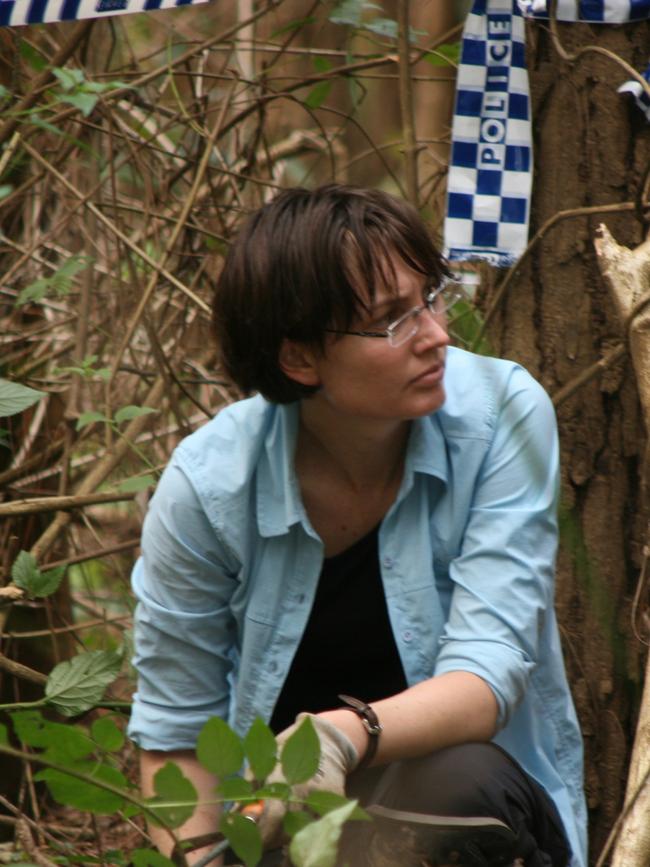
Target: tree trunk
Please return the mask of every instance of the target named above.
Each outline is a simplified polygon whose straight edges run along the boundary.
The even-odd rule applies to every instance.
[[[574,215],[557,220],[525,256],[487,332],[494,353],[520,361],[554,395],[626,338],[597,266],[593,243],[596,226],[604,220],[619,243],[635,248],[645,237],[647,225],[632,204],[613,211],[611,206],[648,198],[647,181],[650,127],[630,99],[615,91],[630,76],[610,57],[583,49],[590,44],[609,49],[640,71],[647,64],[650,47],[650,21],[626,25],[558,24],[557,33],[566,52],[580,55],[571,62],[560,57],[547,23],[528,22],[528,65],[530,73],[535,156],[531,236],[560,211],[608,206],[610,212]],[[631,604],[639,574],[647,520],[641,497],[641,474],[646,438],[632,365],[626,356],[585,383],[558,405],[562,458],[561,548],[557,576],[557,599],[567,665],[586,745],[586,779],[592,858],[596,858],[622,806],[630,750],[642,683],[644,647],[634,636],[631,621]],[[487,307],[496,295],[491,286],[483,299]],[[493,272],[487,282],[498,282]]]

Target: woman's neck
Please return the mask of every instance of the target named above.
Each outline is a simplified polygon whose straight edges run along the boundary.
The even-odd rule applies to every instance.
[[[334,473],[351,488],[359,492],[370,489],[386,488],[395,484],[397,477],[401,479],[410,428],[410,421],[389,421],[343,416],[325,402],[313,397],[303,401],[301,406],[297,456],[297,467],[310,474],[315,471]]]

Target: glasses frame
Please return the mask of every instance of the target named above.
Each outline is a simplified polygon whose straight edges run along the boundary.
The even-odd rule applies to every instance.
[[[450,289],[450,282],[444,283],[427,294],[422,304],[416,305],[393,322],[383,331],[324,329],[328,333],[374,338],[388,339],[391,347],[396,348],[403,345],[418,333],[420,316],[426,308],[434,316],[441,316],[447,313],[452,306],[464,297],[459,284],[451,283],[454,288]],[[413,324],[411,330],[402,337],[396,338],[395,334],[405,322],[412,318]],[[445,302],[442,308],[434,306],[441,300]]]

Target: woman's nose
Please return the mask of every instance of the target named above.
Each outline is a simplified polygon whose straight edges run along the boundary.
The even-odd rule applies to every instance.
[[[418,324],[419,326],[418,331],[414,337],[414,346],[417,351],[424,351],[432,347],[442,347],[450,344],[450,339],[447,328],[447,315],[435,313],[426,308],[420,313]]]

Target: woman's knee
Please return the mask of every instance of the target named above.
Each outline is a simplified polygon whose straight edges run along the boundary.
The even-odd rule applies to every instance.
[[[446,815],[492,816],[497,818],[495,799],[508,787],[504,784],[512,774],[513,765],[509,758],[495,745],[488,743],[470,743],[443,749],[424,757],[394,763],[386,770],[373,794],[373,799],[392,808]]]

